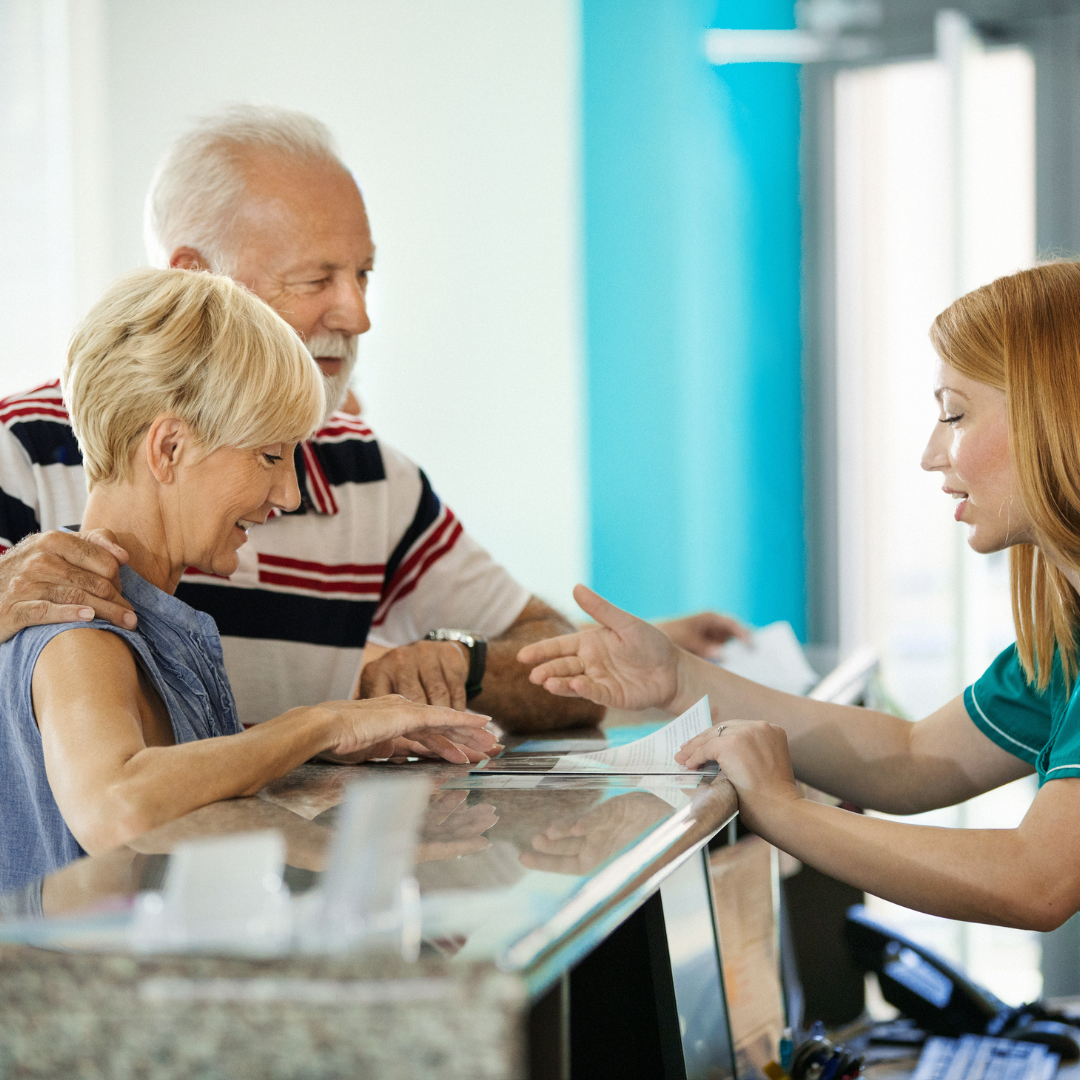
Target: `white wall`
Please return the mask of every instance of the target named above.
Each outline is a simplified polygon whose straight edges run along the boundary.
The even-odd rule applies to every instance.
[[[108,159],[105,136],[103,0],[1,0],[0,7],[0,232],[4,252],[0,264],[0,397],[55,376],[74,320],[101,290],[110,277],[107,175]]]
[[[584,571],[585,522],[578,230],[578,13],[576,0],[305,0],[188,0],[181,4],[127,0],[91,0],[101,42],[83,25],[68,64],[84,115],[73,138],[74,191],[80,193],[84,238],[105,229],[91,261],[73,251],[71,318],[80,310],[86,285],[142,262],[141,205],[155,161],[192,116],[232,100],[262,100],[310,111],[331,125],[367,199],[379,254],[370,292],[374,329],[362,340],[359,392],[375,430],[421,463],[437,489],[473,533],[528,586],[563,607]],[[10,0],[80,18],[81,0]],[[3,371],[3,392],[19,387]],[[103,104],[93,107],[104,71]]]

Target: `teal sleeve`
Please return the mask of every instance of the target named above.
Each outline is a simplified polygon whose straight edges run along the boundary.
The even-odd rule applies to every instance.
[[[1052,725],[1050,694],[1039,694],[1028,682],[1013,645],[1001,653],[981,677],[964,691],[964,703],[970,718],[985,735],[1001,748],[1032,765],[1036,765],[1039,754],[1049,738]]]
[[[1080,777],[1080,683],[1074,685],[1072,694],[1059,720],[1055,725],[1052,735],[1038,762],[1040,785],[1048,780]]]

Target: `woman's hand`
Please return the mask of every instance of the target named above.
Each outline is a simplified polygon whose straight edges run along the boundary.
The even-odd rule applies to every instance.
[[[416,862],[447,860],[483,850],[490,846],[490,842],[483,834],[496,825],[499,820],[493,805],[486,803],[468,805],[469,791],[438,791],[433,796],[422,829],[416,856]]]
[[[486,727],[459,727],[436,730],[415,732],[395,740],[393,753],[387,756],[412,756],[424,758],[444,758],[457,761],[446,756],[447,742],[466,754],[470,763],[475,763],[497,755],[503,748],[496,735]]]
[[[495,735],[484,727],[491,719],[480,714],[458,711],[451,708],[414,703],[398,694],[359,700],[326,702],[314,707],[330,714],[334,728],[334,743],[325,754],[333,760],[351,763],[377,758],[394,756],[403,748],[410,754],[421,748],[427,756],[437,756],[457,764],[473,763],[491,755],[499,744]]]
[[[659,629],[614,606],[583,585],[577,585],[573,593],[580,607],[601,625],[528,645],[518,652],[518,661],[533,667],[529,680],[558,696],[582,697],[604,706],[635,710],[656,707],[667,708],[674,699],[679,688],[679,650]]]
[[[720,736],[714,727],[688,741],[675,755],[675,760],[689,769],[696,769],[710,761],[716,761],[725,776],[735,787],[739,798],[739,813],[751,830],[764,811],[801,798],[792,770],[786,732],[779,726],[759,721],[728,721],[723,724]]]

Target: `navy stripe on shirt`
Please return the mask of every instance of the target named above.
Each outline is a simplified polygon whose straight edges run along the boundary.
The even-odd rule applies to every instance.
[[[388,588],[405,556],[420,537],[437,519],[441,509],[440,501],[423,470],[418,469],[422,488],[416,512],[412,521],[393,551],[386,565],[383,582],[382,594],[386,597]]]
[[[38,419],[12,423],[8,429],[24,448],[33,464],[41,466],[57,464],[75,466],[82,464],[82,455],[73,431],[69,425],[49,420]]]
[[[175,595],[190,606],[213,617],[222,636],[261,639],[273,639],[349,648],[363,648],[377,605],[376,601],[341,600],[246,588],[241,591],[222,585],[196,584],[185,579],[180,582]]]
[[[315,512],[311,499],[308,493],[306,480],[307,474],[302,445],[298,443],[294,450],[294,464],[301,500],[299,507],[291,511],[284,511],[285,514],[295,514],[300,515]]]
[[[346,483],[368,483],[384,480],[386,476],[381,453],[376,442],[354,439],[344,442],[312,442],[312,447],[330,484],[339,485]]]
[[[0,537],[14,545],[27,536],[40,530],[40,525],[32,509],[16,498],[0,489]]]

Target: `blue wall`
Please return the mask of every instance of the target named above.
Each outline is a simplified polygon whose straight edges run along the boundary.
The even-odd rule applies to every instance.
[[[799,98],[796,68],[778,64],[711,67],[703,56],[702,34],[707,27],[782,28],[794,26],[791,1],[583,0],[585,236],[593,587],[645,618],[712,606],[760,625],[783,617],[803,636],[805,620],[799,307],[800,231],[798,162]]]

